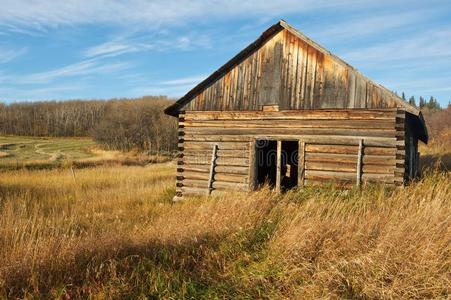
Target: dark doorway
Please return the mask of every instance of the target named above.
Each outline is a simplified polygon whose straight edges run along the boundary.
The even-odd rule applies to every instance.
[[[266,183],[271,187],[276,186],[277,177],[277,141],[273,140],[256,140],[256,188]],[[281,190],[286,190],[297,186],[298,176],[298,141],[281,141],[280,173],[280,184]]]
[[[257,172],[256,181],[257,179],[256,186],[258,187],[266,183],[268,183],[270,187],[274,187],[276,183],[277,165],[277,142],[274,140],[256,140],[256,174]]]
[[[284,190],[290,189],[296,187],[298,182],[298,149],[299,145],[298,141],[282,141],[281,162],[281,189]]]

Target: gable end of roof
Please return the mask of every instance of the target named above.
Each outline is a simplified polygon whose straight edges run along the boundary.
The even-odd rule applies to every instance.
[[[285,29],[295,36],[307,43],[322,53],[331,57],[337,62],[357,73],[377,87],[392,94],[394,99],[399,107],[404,108],[409,113],[415,116],[420,124],[421,130],[419,135],[421,140],[427,144],[428,137],[427,128],[420,110],[406,102],[394,93],[383,86],[371,80],[360,72],[355,68],[343,60],[312,40],[302,33],[282,20],[281,20],[270,27],[259,36],[256,40],[241,51],[217,70],[173,104],[165,109],[164,112],[168,115],[177,116],[184,106],[196,97],[200,93],[222,77],[234,67],[240,63],[256,51],[275,35]]]

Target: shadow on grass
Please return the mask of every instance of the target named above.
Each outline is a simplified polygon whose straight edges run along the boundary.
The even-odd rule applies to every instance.
[[[267,222],[263,221],[239,234],[227,232],[219,234],[206,234],[194,237],[188,237],[181,241],[161,241],[157,239],[142,241],[126,240],[125,238],[97,240],[91,245],[87,244],[78,247],[71,252],[58,258],[47,258],[33,265],[23,263],[19,266],[10,266],[3,281],[3,293],[0,285],[0,294],[9,298],[20,298],[30,296],[40,298],[56,297],[85,298],[101,294],[107,298],[133,298],[144,297],[154,299],[168,298],[173,299],[186,299],[238,297],[244,293],[258,297],[264,287],[257,284],[250,287],[234,276],[233,272],[243,272],[251,263],[264,260],[267,242],[277,226],[277,222]],[[223,269],[232,262],[237,263],[238,271],[232,268],[227,271]]]
[[[451,153],[447,153],[443,155],[433,155],[429,154],[420,156],[420,165],[423,170],[430,169],[435,169],[439,171],[446,172],[450,171],[451,169]]]

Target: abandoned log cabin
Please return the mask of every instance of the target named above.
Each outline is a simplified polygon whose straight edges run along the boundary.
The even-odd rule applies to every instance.
[[[205,195],[231,190],[251,191],[266,182],[279,190],[333,181],[347,185],[360,185],[363,181],[378,182],[390,185],[400,185],[419,174],[418,140],[427,143],[428,135],[423,117],[419,109],[408,104],[392,92],[367,78],[351,66],[314,42],[285,22],[280,21],[268,29],[255,41],[164,111],[179,120],[179,155],[177,169],[177,199],[189,195]]]

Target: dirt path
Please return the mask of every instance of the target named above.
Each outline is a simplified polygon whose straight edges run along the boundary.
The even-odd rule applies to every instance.
[[[39,148],[39,147],[48,144],[46,143],[41,143],[39,144],[34,144],[35,152],[36,153],[40,155],[48,156],[48,160],[50,161],[54,161],[62,157],[62,153],[61,155],[60,151],[54,152],[48,153],[50,152],[46,152]]]

